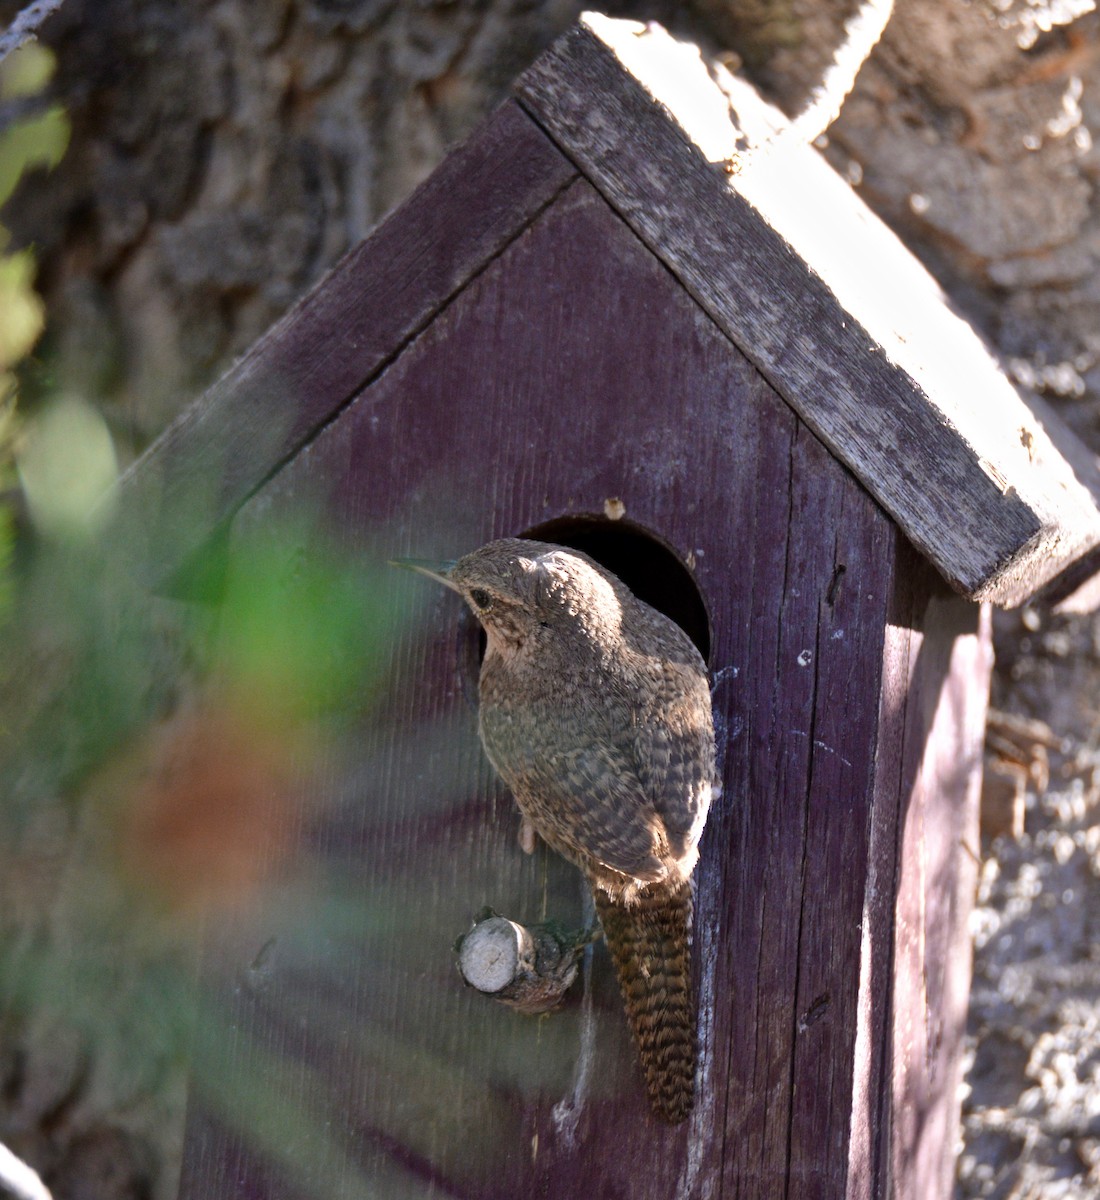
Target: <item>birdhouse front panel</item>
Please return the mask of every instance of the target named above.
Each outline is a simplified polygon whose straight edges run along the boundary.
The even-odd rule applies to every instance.
[[[224,1081],[193,1093],[182,1197],[346,1195],[512,1197],[517,1195],[831,1197],[871,1195],[897,1166],[888,1113],[916,1087],[895,1061],[928,1031],[926,994],[893,1000],[895,940],[915,978],[924,972],[929,865],[954,877],[955,852],[927,822],[948,801],[971,814],[984,684],[944,716],[950,681],[981,664],[977,607],[951,594],[878,505],[587,181],[577,178],[531,219],[238,514],[235,530],[260,529],[304,508],[349,552],[379,556],[377,585],[411,615],[387,651],[382,685],[364,700],[354,755],[315,765],[301,796],[271,819],[281,882],[255,910],[212,931],[203,988],[235,1033],[231,1054],[198,1036],[196,1077]],[[451,946],[486,906],[526,924],[549,919],[580,929],[595,919],[580,873],[542,846],[523,852],[515,807],[484,761],[477,735],[477,628],[457,596],[380,564],[389,555],[452,559],[494,538],[526,534],[609,553],[627,586],[673,613],[706,612],[684,626],[710,660],[723,791],[706,826],[696,884],[693,966],[700,1043],[694,1110],[683,1125],[662,1125],[651,1115],[606,948],[594,945],[563,1008],[540,1018],[515,1013],[462,986]],[[239,1110],[293,1114],[298,1144],[276,1149],[234,1123]],[[932,1031],[921,1053],[953,1081],[956,1052]],[[311,534],[285,546],[288,563],[310,552]],[[953,910],[942,936],[957,945],[959,913]],[[952,762],[934,742],[945,720]],[[894,930],[899,893],[909,924]],[[897,1042],[897,1012],[913,1023]]]

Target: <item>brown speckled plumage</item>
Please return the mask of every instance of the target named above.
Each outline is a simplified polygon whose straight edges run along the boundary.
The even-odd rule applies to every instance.
[[[692,891],[689,879],[674,886],[659,882],[638,890],[631,905],[619,903],[599,887],[593,889],[596,906],[616,969],[654,1110],[664,1119],[674,1124],[687,1118],[692,1105],[695,1058],[694,1016],[690,977],[690,933],[692,913]]]
[[[580,552],[544,543],[507,538],[484,546],[436,576],[463,596],[486,629],[487,647],[480,678],[480,732],[487,754],[539,834],[553,848],[580,867],[591,884],[642,1061],[653,1109],[666,1121],[683,1121],[692,1104],[695,1046],[690,974],[691,874],[714,780],[714,737],[705,665],[692,642],[672,621],[640,601],[615,577]]]

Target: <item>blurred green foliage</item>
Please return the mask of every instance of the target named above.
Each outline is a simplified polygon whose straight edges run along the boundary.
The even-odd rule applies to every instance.
[[[70,130],[67,117],[60,106],[53,105],[40,112],[14,122],[0,134],[0,204],[7,200],[24,171],[35,166],[53,167],[58,163],[67,148]],[[0,102],[35,96],[44,90],[54,74],[56,63],[52,52],[38,41],[29,41],[0,64]]]
[[[449,980],[451,928],[439,939],[438,916],[400,897],[421,887],[417,862],[386,882],[363,882],[361,846],[343,844],[339,820],[328,831],[307,800],[312,778],[334,775],[369,729],[396,646],[406,643],[432,590],[414,588],[383,564],[396,547],[371,550],[361,530],[339,533],[310,504],[233,523],[216,591],[198,605],[151,593],[116,506],[117,456],[105,420],[85,396],[55,395],[16,420],[19,363],[32,351],[44,327],[32,250],[12,251],[0,227],[0,1038],[18,1024],[67,1033],[86,1048],[100,1075],[128,1081],[143,1103],[154,1102],[168,1072],[182,1073],[198,1040],[191,1087],[208,1109],[290,1178],[317,1195],[422,1195],[425,1182],[384,1147],[403,1143],[428,1160],[446,1143],[457,1177],[495,1171],[495,1153],[473,1135],[484,1125],[507,1129],[517,1120],[507,1097],[485,1092],[480,1082],[486,1041],[434,1018],[419,1041],[400,1028],[410,1006],[421,1002],[426,963]],[[335,990],[311,1033],[340,1050],[339,1070],[310,1066],[312,1103],[301,1103],[303,1065],[238,1026],[227,995],[207,995],[196,1031],[195,940],[203,925],[222,931],[280,904],[285,979],[309,978],[315,957],[352,962],[372,953],[385,967],[357,975],[355,998]],[[0,204],[27,170],[56,165],[69,139],[64,112],[32,106],[30,114],[0,127]],[[56,894],[19,898],[24,913],[40,901],[51,925],[28,932],[7,902],[42,819],[64,829]],[[445,735],[415,731],[416,790],[397,798],[401,820],[428,804],[452,807],[454,749]],[[342,1070],[349,1057],[359,1073],[393,1080],[371,1167],[362,1166],[361,1134],[346,1113],[363,1099],[357,1073]],[[0,103],[40,95],[55,67],[50,52],[33,42],[0,66]],[[527,1057],[495,1048],[500,1076],[523,1081]],[[206,530],[206,506],[198,492],[173,517]],[[363,996],[373,997],[373,1022],[348,1022]],[[358,755],[370,789],[387,769]],[[265,987],[261,955],[244,972],[250,986]],[[293,990],[282,998],[288,1020],[301,1021]],[[340,844],[325,860],[318,847],[325,838]],[[18,488],[19,510],[4,498]]]
[[[10,508],[2,499],[12,480],[17,430],[15,408],[17,389],[16,366],[32,350],[44,326],[44,306],[34,289],[35,263],[32,250],[9,251],[9,232],[0,223],[0,629],[10,613],[12,598],[11,572],[15,531]],[[64,153],[69,139],[69,121],[61,106],[53,105],[11,120],[0,126],[0,207],[7,201],[26,170],[55,167]],[[55,69],[54,55],[38,42],[29,42],[0,63],[0,114],[9,105],[38,96],[47,85]]]
[[[307,885],[323,864],[297,861],[292,829],[313,819],[301,796],[311,776],[331,770],[370,723],[393,651],[417,616],[382,556],[362,547],[361,531],[341,536],[311,507],[235,525],[220,588],[200,605],[149,594],[111,516],[81,523],[77,507],[59,525],[41,504],[28,502],[32,525],[11,578],[8,652],[0,659],[0,864],[48,806],[66,805],[73,821],[73,848],[64,874],[64,940],[7,938],[0,912],[0,1032],[13,1009],[39,1025],[73,1031],[103,1071],[156,1093],[167,1070],[185,1071],[192,1042],[196,990],[191,957],[202,926],[231,929],[243,914],[274,903],[269,889],[285,886],[285,872],[305,872],[300,891],[288,900],[304,925],[308,945],[359,944],[366,931],[386,924],[391,901],[385,894]],[[207,1052],[191,1081],[221,1118],[293,1178],[346,1179],[347,1147],[319,1114],[294,1104],[279,1082],[299,1069],[259,1049],[244,1069],[229,1067],[246,1032],[233,1028],[222,997],[207,997],[200,1025]],[[43,480],[69,452],[64,435],[86,419],[57,412],[58,432],[40,441]],[[366,1181],[347,1195],[372,1195]]]
[[[38,533],[63,540],[81,537],[104,524],[111,512],[112,486],[119,477],[115,449],[104,419],[90,404],[73,396],[55,398],[25,424],[16,458],[23,495]]]
[[[330,533],[318,512],[304,504],[279,519],[237,523],[215,594],[196,605],[152,594],[117,512],[118,459],[107,424],[90,399],[72,393],[45,397],[32,412],[17,411],[19,368],[38,342],[47,315],[36,290],[34,249],[13,250],[0,224],[0,1042],[11,1043],[16,1028],[67,1031],[108,1077],[133,1081],[153,1101],[168,1072],[186,1070],[195,1004],[194,941],[206,920],[219,924],[256,902],[292,847],[282,834],[304,778],[324,760],[341,757],[341,742],[368,718],[392,645],[415,615],[398,609],[385,547],[377,556]],[[218,1072],[236,1033],[213,1000],[204,1029],[216,1042],[199,1085],[223,1118],[299,1178],[347,1155],[319,1118],[272,1094],[272,1084],[293,1069],[270,1055],[242,1076]],[[51,51],[32,42],[0,64],[0,205],[28,170],[55,167],[66,150],[70,126],[61,108],[36,102],[55,70]],[[380,920],[359,894],[313,913],[312,938],[332,924],[359,932]],[[53,885],[34,863],[41,828],[61,829]],[[198,493],[174,516],[206,528]],[[308,1130],[312,1158],[290,1149],[289,1132]],[[49,934],[27,919],[37,908]]]
[[[14,366],[31,350],[43,328],[44,313],[40,299],[33,289],[35,269],[32,251],[10,252],[8,232],[0,225],[0,400],[9,401],[15,391]],[[59,162],[68,144],[69,121],[61,106],[54,105],[10,121],[0,131],[0,206],[7,201],[24,173],[35,168],[51,168]],[[35,96],[46,87],[55,69],[54,55],[44,46],[31,41],[0,63],[0,113],[5,104]]]
[[[388,641],[394,637],[399,620],[395,605],[379,577],[386,569],[382,559],[357,558],[318,537],[312,520],[306,511],[237,537],[232,548],[224,590],[219,601],[219,668],[237,693],[250,696],[278,722],[298,721],[349,712],[349,700],[368,695],[367,682],[379,674]]]

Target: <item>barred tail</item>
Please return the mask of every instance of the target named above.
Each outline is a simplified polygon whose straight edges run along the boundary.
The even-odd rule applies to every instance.
[[[692,892],[689,880],[674,885],[654,884],[634,895],[628,904],[620,903],[598,888],[593,889],[597,910],[618,976],[626,1010],[639,1052],[651,1103],[659,1118],[675,1124],[687,1118],[692,1106],[695,1062],[695,1027],[690,978],[690,935],[692,912]]]

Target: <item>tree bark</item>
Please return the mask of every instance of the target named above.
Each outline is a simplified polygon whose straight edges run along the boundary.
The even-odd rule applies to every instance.
[[[203,387],[216,377],[413,188],[501,97],[511,81],[585,6],[574,0],[68,0],[38,31],[59,58],[53,91],[73,122],[70,148],[56,170],[27,177],[1,216],[16,245],[35,246],[47,331],[23,373],[23,409],[58,391],[78,393],[102,409],[125,459],[138,455]],[[1091,447],[1100,450],[1100,211],[1095,198],[1100,176],[1100,21],[1088,2],[897,0],[892,20],[824,143],[830,160],[940,278],[951,297],[1010,361],[1018,380],[1047,394]],[[172,1196],[181,1124],[182,1065],[164,1060],[134,1087],[157,1096],[156,1120],[134,1120],[121,1086],[103,1087],[96,1049],[37,1027],[1,996],[0,1094],[18,1097],[0,1110],[0,1141],[15,1128],[37,1128],[33,1146],[46,1146],[58,1196],[109,1161],[123,1165],[95,1196]],[[654,18],[732,58],[791,115],[798,112],[830,63],[853,7],[835,0],[693,0],[646,4],[615,1],[614,14]],[[20,909],[7,905],[18,884],[10,873],[0,888],[7,912],[20,912],[18,939],[63,938],[76,896],[49,918],[53,892],[19,880]],[[52,879],[74,845],[61,800],[44,795],[28,858]],[[1000,625],[1018,666],[1026,628]],[[0,0],[0,27],[26,5]],[[1011,680],[1003,679],[999,704],[1010,707]]]

